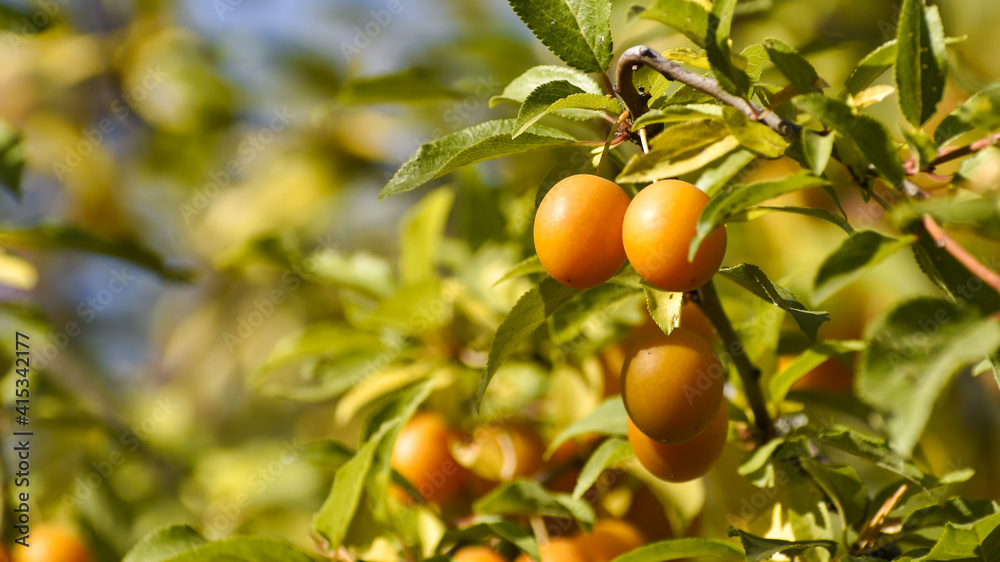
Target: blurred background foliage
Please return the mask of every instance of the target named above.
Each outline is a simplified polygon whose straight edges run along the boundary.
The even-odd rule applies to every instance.
[[[560,64],[527,31],[504,2],[480,0],[401,0],[401,10],[384,23],[374,15],[386,2],[242,0],[188,1],[50,0],[0,3],[0,140],[24,151],[20,195],[0,193],[0,334],[5,408],[12,409],[14,331],[29,333],[36,364],[30,419],[35,432],[32,487],[35,520],[74,520],[102,559],[117,560],[140,536],[165,523],[188,523],[213,538],[244,532],[280,537],[310,548],[311,517],[325,499],[332,472],[301,460],[304,444],[325,437],[356,445],[360,416],[383,391],[353,384],[374,369],[397,368],[389,387],[430,376],[439,382],[430,403],[463,430],[477,425],[472,402],[492,330],[529,283],[526,277],[493,284],[528,255],[538,177],[550,184],[590,161],[585,148],[550,150],[482,164],[438,180],[435,188],[375,202],[378,190],[420,143],[490,118],[514,117],[516,105],[489,102],[514,78],[535,64]],[[773,35],[796,47],[838,91],[857,60],[894,35],[899,6],[892,1],[753,0],[741,3],[732,33],[737,47]],[[622,303],[536,363],[509,362],[488,391],[486,412],[529,412],[547,438],[600,402],[600,373],[594,354],[641,315],[635,299]],[[977,473],[960,492],[1000,500],[1000,426],[995,383],[987,376],[960,376],[921,442],[920,454],[935,473],[971,466]],[[730,225],[728,266],[750,260],[788,287],[805,287],[819,260],[844,239],[837,227],[803,217],[770,215],[766,220]],[[949,49],[952,72],[941,114],[1000,77],[1000,3],[953,0],[940,5],[947,35],[971,37]],[[868,320],[900,298],[934,292],[911,258],[901,253],[820,305],[833,313],[824,337],[859,339]],[[756,490],[734,472],[743,452],[731,448],[707,480],[685,487],[688,500],[706,505],[706,528],[719,533]],[[687,43],[660,24],[628,18],[629,2],[614,2],[615,53],[640,42],[662,50]],[[998,184],[999,153],[986,150],[967,180],[972,189]],[[878,228],[883,215],[844,190],[844,202],[863,225]],[[782,159],[756,166],[748,180],[783,176],[795,165]],[[872,113],[897,130],[902,121],[894,104],[879,104]],[[977,255],[997,254],[988,240],[959,236]],[[736,319],[753,327],[755,310],[732,299]],[[793,200],[825,206],[822,193],[803,192]],[[323,353],[307,353],[309,337],[324,342]],[[597,140],[604,133],[580,124],[581,136]],[[11,474],[11,449],[3,447],[4,471]],[[761,365],[775,370],[773,352]]]

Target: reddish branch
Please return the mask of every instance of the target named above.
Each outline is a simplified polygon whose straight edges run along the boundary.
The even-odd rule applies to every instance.
[[[947,234],[935,220],[928,214],[924,214],[923,219],[923,225],[925,229],[939,247],[943,248],[971,272],[1000,293],[1000,275],[990,269],[978,260]]]
[[[918,169],[915,157],[911,158],[904,164],[907,174],[912,175],[922,171],[933,175],[933,173],[937,166],[975,153],[986,148],[997,144],[1000,140],[1000,132],[997,132],[964,146],[955,148],[943,148],[934,159],[927,163],[922,167]],[[946,179],[939,176],[934,177],[941,179]]]

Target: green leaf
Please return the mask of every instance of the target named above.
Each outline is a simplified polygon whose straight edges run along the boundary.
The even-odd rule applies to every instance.
[[[746,150],[738,149],[720,161],[719,165],[713,168],[706,169],[698,178],[696,186],[711,196],[715,196],[722,188],[756,158],[754,154]]]
[[[650,124],[680,122],[698,119],[706,119],[721,118],[723,114],[723,106],[712,104],[681,104],[677,105],[670,105],[657,109],[652,109],[633,122],[633,131]]]
[[[748,221],[757,219],[774,212],[780,212],[803,215],[823,220],[835,225],[845,231],[848,235],[852,234],[854,230],[842,215],[820,208],[781,206],[753,206],[729,218],[727,222]]]
[[[646,299],[647,310],[656,324],[664,334],[669,334],[679,325],[681,310],[683,303],[683,293],[663,291],[649,286],[643,286]]]
[[[921,435],[939,395],[953,376],[963,367],[980,361],[1000,349],[1000,324],[987,318],[983,319],[971,307],[960,307],[943,299],[919,298],[905,302],[891,310],[873,324],[868,335],[871,344],[862,354],[860,375],[856,387],[860,398],[888,412],[887,428],[894,448],[904,454],[910,453]]]
[[[520,108],[516,121],[512,137],[516,138],[545,115],[562,110],[588,110],[582,113],[587,118],[600,116],[599,112],[607,111],[616,114],[622,113],[622,108],[618,101],[610,96],[588,93],[568,81],[560,80],[541,85],[531,93]]]
[[[712,66],[712,71],[721,86],[728,92],[736,96],[745,97],[750,91],[750,79],[744,70],[735,65],[730,46],[730,31],[737,0],[714,0],[708,19],[705,47],[709,61]]]
[[[186,525],[172,525],[155,530],[147,534],[132,547],[122,560],[122,562],[163,562],[205,544],[208,542],[193,529]]]
[[[591,413],[585,417],[574,422],[558,433],[552,440],[544,456],[547,458],[564,442],[574,437],[593,433],[612,436],[627,436],[627,415],[621,397],[613,396],[602,403]]]
[[[814,186],[830,184],[827,180],[816,177],[803,170],[779,180],[757,182],[735,186],[729,190],[713,196],[700,215],[696,227],[696,234],[690,244],[688,258],[693,258],[703,240],[719,226],[735,215],[754,205],[783,194]]]
[[[853,95],[857,94],[866,88],[877,78],[892,66],[896,60],[898,51],[897,42],[893,39],[883,44],[865,56],[851,73],[845,83],[846,91]]]
[[[515,140],[511,138],[515,121],[509,119],[484,122],[423,144],[414,155],[401,166],[379,194],[379,199],[412,190],[427,182],[467,165],[512,154],[522,153],[541,148],[566,145],[575,142],[574,138],[561,131],[539,125],[532,126]]]
[[[545,272],[544,268],[541,264],[537,255],[532,255],[517,264],[494,282],[492,288],[506,281],[529,274]]]
[[[929,561],[950,560],[973,561],[985,561],[1000,560],[1000,512],[971,524],[963,525],[948,523],[934,547],[920,560]]]
[[[437,277],[435,269],[438,252],[443,240],[448,217],[454,200],[454,192],[445,188],[439,188],[426,195],[419,203],[409,209],[401,220],[400,235],[400,251],[399,274],[402,284],[413,284]]]
[[[6,228],[0,229],[0,247],[36,250],[72,250],[104,255],[131,262],[170,280],[189,281],[194,277],[194,273],[190,270],[166,264],[160,256],[135,242],[128,240],[105,240],[87,232],[66,226],[45,225],[26,229],[16,229]]]
[[[935,159],[938,152],[937,147],[927,133],[921,129],[909,129],[903,128],[902,132],[912,155],[916,158],[917,169],[919,169]]]
[[[737,473],[747,478],[754,485],[761,488],[773,488],[775,484],[775,473],[772,458],[777,449],[785,443],[785,438],[774,438],[753,450],[740,464],[737,469]]]
[[[556,344],[562,344],[570,341],[579,335],[582,327],[587,320],[595,314],[610,310],[616,305],[622,301],[637,294],[636,290],[630,287],[615,283],[606,283],[580,292],[567,303],[558,309],[549,319],[551,341]]]
[[[389,487],[390,482],[397,482],[402,476],[391,468],[391,457],[396,440],[405,423],[413,416],[420,405],[428,398],[434,387],[434,380],[427,380],[398,391],[395,398],[387,399],[382,407],[368,419],[362,433],[362,439],[369,436],[378,428],[388,425],[388,429],[381,439],[376,449],[375,456],[366,483],[373,513],[377,521],[389,521],[387,512]],[[459,479],[457,463],[442,465],[440,477]],[[403,487],[410,493],[415,492],[420,497],[419,493],[411,484]]]
[[[747,562],[759,562],[769,560],[777,554],[781,553],[790,556],[800,555],[814,548],[824,548],[828,550],[831,556],[837,553],[837,542],[825,540],[809,541],[789,541],[759,537],[734,528],[729,527],[729,536],[738,536],[743,546]]]
[[[810,63],[791,46],[776,38],[769,38],[763,42],[771,61],[775,66],[789,81],[799,94],[803,94],[820,91],[818,86],[820,79],[816,71]]]
[[[921,268],[953,301],[960,304],[971,303],[984,314],[993,314],[1000,311],[1000,294],[970,271],[945,249],[940,247],[925,229],[920,229],[917,242],[912,248],[917,261]]]
[[[828,132],[824,133],[803,127],[801,135],[801,141],[804,155],[814,175],[821,177],[824,173],[833,149],[835,139],[835,135]]]
[[[925,0],[903,0],[897,31],[896,81],[899,103],[904,117],[915,127],[919,127],[931,117],[943,96],[947,69],[944,32],[937,6],[926,6]]]
[[[793,318],[808,338],[814,340],[821,325],[831,318],[828,312],[808,310],[790,291],[779,285],[772,284],[765,274],[757,266],[744,263],[731,268],[724,268],[719,270],[720,274],[738,284],[763,300],[772,304],[791,314]]]
[[[325,502],[314,516],[313,528],[328,541],[331,549],[335,549],[343,543],[349,526],[355,514],[378,448],[383,436],[393,428],[393,424],[384,424],[373,436],[358,449],[354,456],[337,470],[330,492]]]
[[[685,538],[674,538],[656,542],[634,549],[614,559],[613,562],[657,562],[690,558],[698,558],[744,560],[744,553],[736,544],[716,539],[687,537]]]
[[[345,82],[337,95],[337,101],[344,105],[414,104],[433,102],[461,97],[460,93],[439,84],[433,77],[430,71],[424,68],[411,68],[399,72],[381,75],[355,78]]]
[[[259,388],[274,371],[291,364],[309,358],[317,357],[348,364],[353,358],[366,358],[381,351],[384,344],[377,335],[349,328],[345,325],[324,323],[315,323],[283,337],[263,361],[259,362],[250,380],[254,387]]]
[[[522,295],[500,324],[491,342],[487,362],[482,375],[477,396],[477,409],[481,403],[489,384],[499,367],[523,340],[529,336],[557,310],[575,296],[578,292],[562,285],[551,278],[547,278]]]
[[[852,455],[866,460],[899,475],[925,488],[933,488],[939,486],[940,482],[935,478],[922,472],[912,461],[908,460],[892,449],[884,439],[861,432],[853,428],[839,424],[834,425],[817,433],[815,438],[825,446],[829,446],[839,449]]]
[[[587,503],[581,500],[575,499],[567,494],[552,493],[533,480],[518,479],[500,485],[474,502],[472,508],[474,513],[488,515],[540,515],[573,518],[584,523],[593,523],[594,517],[593,511]]]
[[[924,214],[931,214],[942,226],[949,225],[975,229],[978,234],[1000,240],[1000,198],[997,194],[983,197],[958,198],[945,200],[935,199],[922,202],[916,202],[893,209],[891,216],[892,224],[903,226],[913,221],[922,219]]]
[[[570,66],[585,72],[604,72],[610,65],[613,47],[610,26],[611,0],[507,0],[517,15],[543,44]]]
[[[971,130],[975,127],[990,131],[1000,126],[1000,83],[996,83],[985,88],[972,96],[943,119],[934,131],[934,140],[937,145],[941,146],[949,143],[959,136]]]
[[[1000,513],[1000,507],[995,501],[983,498],[971,499],[956,497],[948,500],[941,504],[915,510],[908,515],[903,523],[903,529],[907,531],[931,527],[940,527],[949,523],[956,524],[969,524],[989,516]]]
[[[15,129],[4,120],[0,120],[0,184],[19,200],[21,196],[20,183],[25,160],[25,151],[22,139]]]
[[[364,251],[348,254],[329,247],[315,252],[304,259],[299,267],[311,281],[348,289],[377,298],[386,298],[396,290],[392,265],[383,257]]]
[[[659,22],[672,28],[686,36],[700,47],[705,47],[709,21],[709,15],[712,8],[710,0],[658,0],[648,9],[644,10],[639,14],[640,18]]]
[[[849,237],[835,250],[826,257],[818,269],[813,282],[813,297],[816,302],[822,302],[830,296],[858,278],[871,268],[899,250],[912,244],[915,240],[911,237],[896,238],[884,235],[876,231],[865,230],[855,232]]]
[[[802,468],[806,471],[817,485],[832,502],[847,524],[856,528],[864,521],[868,508],[869,498],[867,489],[859,474],[853,467],[846,465],[821,464],[812,458],[804,455],[799,457]]]
[[[739,55],[747,61],[746,71],[752,83],[759,82],[763,71],[767,64],[771,61],[767,49],[763,44],[758,43],[747,46]],[[737,14],[739,11],[741,4],[737,4]]]
[[[828,340],[813,345],[806,349],[781,371],[777,373],[768,380],[768,394],[771,401],[779,404],[798,380],[829,359],[849,352],[863,350],[865,346],[864,342],[854,341],[836,341]]]
[[[716,120],[695,120],[681,123],[664,130],[650,141],[650,150],[648,154],[634,156],[627,164],[617,178],[619,183],[645,183],[668,177],[677,176],[695,170],[735,149],[740,143],[732,136],[724,123]]]
[[[533,67],[509,83],[505,88],[502,93],[491,98],[489,104],[492,108],[500,102],[523,103],[533,91],[543,84],[555,81],[567,81],[576,86],[586,93],[600,95],[602,91],[598,83],[586,73],[562,66],[544,65]]]
[[[314,558],[310,555],[289,544],[269,538],[239,536],[205,544],[168,559],[163,562],[313,562]]]
[[[742,147],[760,156],[773,159],[777,158],[783,155],[790,144],[781,135],[769,127],[757,121],[753,121],[735,107],[725,106],[723,110],[726,125],[729,131],[739,142]]]
[[[882,177],[894,185],[901,185],[906,176],[899,156],[899,152],[889,132],[881,122],[869,116],[855,114],[847,104],[841,101],[818,94],[808,94],[796,97],[792,101],[796,106],[817,118],[857,145],[866,158],[871,162]]]
[[[614,466],[635,455],[631,446],[627,440],[618,438],[611,438],[603,442],[591,455],[580,472],[572,496],[579,500],[584,494],[598,479],[604,470]]]

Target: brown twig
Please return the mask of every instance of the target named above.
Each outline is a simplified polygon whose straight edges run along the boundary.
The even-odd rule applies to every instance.
[[[622,125],[629,116],[628,110],[625,110],[613,123],[609,134],[604,145],[603,151],[596,170],[596,175],[600,176],[603,169],[604,163],[607,157],[613,142],[618,138],[627,138],[627,136],[619,134]]]
[[[758,120],[787,138],[796,137],[801,129],[797,124],[785,121],[775,114],[764,110],[742,98],[726,92],[716,80],[690,71],[659,54],[651,48],[642,45],[629,48],[623,53],[618,62],[616,90],[635,120],[648,111],[646,97],[637,91],[632,80],[633,73],[642,65],[650,67],[668,79],[680,82],[707,94],[737,109],[753,120]],[[659,130],[650,125],[649,135],[653,136]]]
[[[932,173],[936,167],[947,162],[971,155],[990,146],[996,145],[1000,140],[1000,131],[961,147],[941,149],[935,158],[918,169],[916,162],[916,158],[912,157],[903,164],[908,175],[913,175],[920,172]]]
[[[722,306],[712,280],[710,280],[693,294],[696,303],[709,319],[719,335],[728,354],[740,377],[745,395],[753,413],[755,425],[759,431],[758,443],[764,443],[773,436],[773,425],[760,384],[761,372],[750,361]]]
[[[977,259],[947,234],[931,215],[925,214],[923,218],[923,225],[925,229],[939,247],[943,248],[971,272],[1000,293],[1000,274],[993,271]]]
[[[870,520],[865,525],[861,530],[857,539],[851,549],[854,554],[862,553],[875,545],[875,541],[887,517],[895,507],[909,488],[910,483],[903,483],[890,498],[889,497]]]

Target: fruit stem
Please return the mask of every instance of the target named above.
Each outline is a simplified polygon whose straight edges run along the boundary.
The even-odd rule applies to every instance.
[[[759,121],[789,139],[797,137],[801,129],[799,125],[784,120],[774,113],[767,111],[744,99],[726,92],[716,80],[690,71],[678,64],[662,56],[649,47],[640,45],[631,47],[624,52],[618,61],[616,91],[631,113],[633,119],[637,119],[649,110],[646,101],[648,96],[637,91],[632,80],[633,73],[642,65],[647,66],[659,73],[669,80],[675,80],[707,94],[739,110],[752,120]],[[662,129],[662,123],[647,126],[650,138]]]
[[[691,295],[693,299],[713,325],[723,342],[725,354],[736,368],[741,380],[745,396],[751,408],[756,426],[759,432],[758,443],[764,443],[773,436],[773,425],[760,384],[761,372],[750,361],[742,344],[731,324],[724,310],[712,280],[710,280]]]

